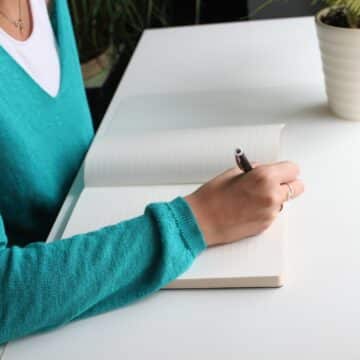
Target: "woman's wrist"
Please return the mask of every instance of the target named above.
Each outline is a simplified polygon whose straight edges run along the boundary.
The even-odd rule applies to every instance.
[[[204,238],[204,236],[193,212],[187,201],[180,195],[171,201],[166,203],[175,219],[176,223],[181,235],[182,239],[186,245],[190,250],[195,257],[207,247],[207,244]]]
[[[200,200],[195,192],[191,194],[184,197],[184,198],[190,207],[203,234],[204,239],[208,246],[212,246],[218,244],[219,240],[214,227],[214,223],[211,219],[210,212],[204,205]]]

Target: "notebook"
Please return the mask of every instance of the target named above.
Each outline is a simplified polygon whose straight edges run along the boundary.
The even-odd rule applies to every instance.
[[[84,164],[84,186],[63,233],[63,238],[101,228],[142,214],[147,204],[160,201],[169,201],[178,196],[184,196],[192,192],[205,182],[227,169],[235,166],[234,150],[237,146],[245,149],[249,159],[260,162],[272,162],[278,160],[282,124],[257,126],[233,126],[160,130],[137,133],[115,134],[107,134],[96,138],[87,155]],[[277,287],[283,285],[284,259],[285,221],[282,214],[266,231],[259,235],[226,245],[209,248],[200,254],[188,271],[167,286],[167,288]]]

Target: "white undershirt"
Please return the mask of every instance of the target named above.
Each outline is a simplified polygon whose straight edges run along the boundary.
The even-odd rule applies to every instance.
[[[38,85],[52,97],[56,97],[60,87],[60,64],[57,45],[53,30],[51,24],[47,7],[46,0],[29,0],[33,22],[33,29],[29,38],[24,41],[17,40],[8,34],[0,27],[0,44],[12,57],[30,76]]]

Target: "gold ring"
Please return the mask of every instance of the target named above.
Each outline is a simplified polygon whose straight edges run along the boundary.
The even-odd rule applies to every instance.
[[[285,183],[286,186],[287,184],[288,190],[287,197],[287,201],[291,200],[294,196],[294,190],[292,186],[288,183]]]

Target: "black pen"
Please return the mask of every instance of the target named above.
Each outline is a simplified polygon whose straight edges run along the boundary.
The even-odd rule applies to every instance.
[[[241,148],[236,148],[235,151],[235,159],[237,164],[239,168],[245,172],[245,173],[250,171],[254,168],[251,165],[244,152]]]

